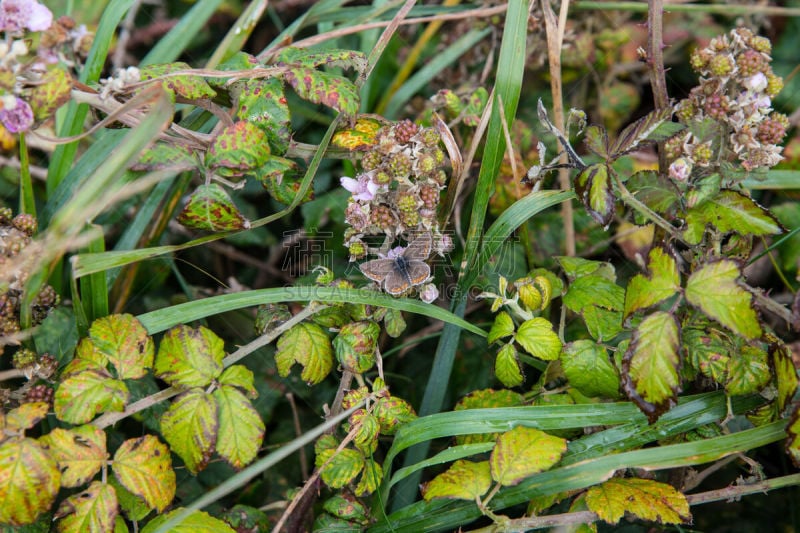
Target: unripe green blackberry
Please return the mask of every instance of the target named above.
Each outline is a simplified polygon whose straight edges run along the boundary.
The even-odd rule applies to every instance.
[[[441,186],[445,185],[447,181],[447,175],[444,170],[439,170],[439,171],[433,174],[433,178],[436,183]]]
[[[416,211],[418,207],[418,203],[416,199],[413,194],[408,191],[398,194],[396,202],[398,210],[403,214],[411,213]]]
[[[767,86],[765,90],[766,94],[770,96],[776,96],[782,90],[784,86],[784,82],[782,78],[770,72],[767,76],[768,81]]]
[[[419,192],[419,196],[422,201],[425,208],[430,209],[434,209],[437,205],[439,201],[439,189],[431,186],[421,186]]]
[[[690,57],[690,65],[697,73],[703,70],[709,62],[712,56],[708,50],[702,49],[695,49],[692,53]]]
[[[412,211],[410,212],[401,212],[400,215],[401,222],[408,227],[416,226],[420,221],[420,216],[418,211]]]
[[[12,335],[20,331],[20,325],[17,318],[14,316],[0,316],[0,336],[5,336]]]
[[[754,50],[746,50],[740,54],[736,59],[737,66],[739,67],[740,72],[743,77],[749,77],[766,70],[767,64],[765,58],[758,52]]]
[[[351,242],[348,249],[351,259],[359,259],[365,257],[367,252],[363,242],[359,241]]]
[[[676,115],[678,116],[679,120],[685,124],[689,123],[694,116],[695,112],[695,107],[691,100],[683,100],[679,105],[676,111]]]
[[[433,156],[437,164],[440,165],[444,163],[445,159],[445,154],[443,150],[437,148],[433,153]]]
[[[385,171],[380,170],[375,173],[373,177],[374,183],[381,185],[388,185],[392,182],[392,176]]]
[[[433,128],[424,128],[421,132],[420,136],[422,143],[429,147],[438,147],[441,140],[439,133]]]
[[[21,348],[12,356],[12,365],[17,369],[22,369],[34,365],[38,359],[36,352],[27,348]]]
[[[424,174],[428,174],[434,171],[438,166],[434,157],[427,154],[422,154],[418,160],[418,168],[420,172]]]
[[[412,164],[410,159],[404,152],[397,152],[391,156],[389,164],[389,171],[396,177],[404,177],[408,176],[412,169]]]
[[[11,220],[13,215],[13,211],[9,207],[0,207],[0,224],[8,224]]]
[[[361,160],[362,168],[366,171],[370,171],[375,169],[382,163],[383,157],[378,151],[373,150],[365,153]]]
[[[692,156],[696,163],[703,165],[707,165],[710,161],[713,155],[710,143],[706,143],[695,146],[695,147],[692,153]]]
[[[380,205],[373,208],[370,215],[372,224],[376,225],[383,230],[386,230],[396,226],[396,219],[391,207],[384,205]]]
[[[9,293],[4,294],[0,295],[0,316],[14,316],[16,313],[16,303]]]
[[[12,221],[12,225],[29,236],[33,236],[37,230],[38,224],[37,220],[32,214],[22,213],[16,216]]]
[[[30,388],[26,391],[24,403],[43,402],[50,404],[52,404],[54,393],[54,389],[44,384],[39,384]]]
[[[751,43],[751,47],[757,51],[762,53],[769,54],[771,53],[772,47],[771,41],[767,38],[759,36],[757,36],[752,39]]]
[[[405,118],[404,120],[396,124],[394,128],[394,133],[396,141],[401,144],[408,144],[413,136],[418,132],[419,128],[415,123]]]
[[[734,62],[731,56],[727,54],[716,54],[711,60],[708,65],[708,69],[713,75],[721,77],[729,74],[733,70]]]

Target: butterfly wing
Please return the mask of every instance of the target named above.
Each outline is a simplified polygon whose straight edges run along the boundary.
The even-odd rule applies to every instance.
[[[414,261],[408,261],[406,265],[406,270],[410,283],[415,286],[423,283],[430,277],[431,273],[429,265],[421,261],[412,260]]]
[[[425,261],[430,255],[432,247],[432,239],[430,233],[423,233],[414,239],[408,246],[403,253],[403,257],[409,261]]]
[[[411,286],[407,278],[403,269],[393,268],[393,270],[386,275],[384,282],[384,290],[388,293],[394,296],[397,296],[407,291]]]
[[[375,259],[360,264],[359,267],[361,271],[365,276],[374,281],[379,283],[383,282],[387,275],[394,271],[394,261],[390,259]]]

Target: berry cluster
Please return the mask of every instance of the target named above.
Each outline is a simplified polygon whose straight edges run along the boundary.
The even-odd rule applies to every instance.
[[[345,213],[345,220],[350,227],[345,236],[345,243],[348,247],[352,261],[366,256],[369,248],[364,238],[368,236],[385,235],[386,243],[390,246],[398,237],[409,241],[412,236],[422,233],[431,233],[434,237],[434,248],[441,241],[437,218],[437,209],[446,178],[444,170],[445,154],[439,146],[440,137],[434,128],[421,127],[408,119],[397,123],[385,126],[378,131],[372,148],[364,153],[361,162],[363,172],[354,178],[342,178],[341,183],[352,195]]]
[[[747,28],[736,28],[726,35],[713,38],[708,46],[693,53],[690,62],[693,69],[700,74],[700,84],[692,90],[688,98],[677,104],[676,113],[680,121],[690,126],[689,132],[672,140],[667,148],[668,157],[674,160],[669,174],[675,179],[684,180],[693,166],[715,167],[725,163],[739,163],[746,170],[772,167],[782,160],[780,143],[788,127],[788,117],[772,110],[772,99],[783,87],[783,80],[774,74],[770,66],[771,43],[768,39],[755,35]],[[713,146],[709,138],[700,138],[698,131],[722,131],[721,141]],[[692,127],[711,119],[718,127]]]
[[[20,267],[14,260],[30,242],[37,228],[37,221],[33,216],[26,214],[21,214],[12,217],[12,210],[3,206],[0,210],[0,271],[4,272],[0,279],[0,336],[12,335],[20,330],[20,301],[25,283],[29,274],[24,267]],[[34,302],[32,310],[33,323],[38,324],[46,317],[50,310],[58,304],[59,298],[52,286],[46,285],[39,294]]]

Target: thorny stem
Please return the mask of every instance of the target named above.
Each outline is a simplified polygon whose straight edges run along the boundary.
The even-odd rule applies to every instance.
[[[223,366],[227,367],[235,363],[247,355],[271,343],[284,332],[327,306],[312,302],[293,317],[269,332],[260,336],[253,341],[243,346],[223,359]],[[96,419],[92,424],[102,429],[112,425],[125,418],[159,403],[183,392],[180,388],[170,387],[128,405],[124,411],[107,413]]]
[[[648,0],[649,7],[648,12],[648,34],[647,67],[650,73],[650,80],[653,92],[656,110],[669,107],[669,100],[666,85],[663,56],[663,5],[662,0]],[[667,172],[666,157],[663,140],[658,143],[659,165],[659,172],[663,175]]]

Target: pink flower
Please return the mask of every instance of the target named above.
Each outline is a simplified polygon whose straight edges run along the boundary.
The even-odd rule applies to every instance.
[[[16,98],[11,106],[7,104],[0,111],[0,120],[8,131],[12,133],[16,133],[30,129],[34,121],[33,113],[29,104],[20,98]]]
[[[0,0],[0,31],[12,33],[18,33],[27,29],[33,31],[43,31],[47,29],[51,26],[53,18],[52,12],[45,6],[34,0]]]
[[[437,299],[439,295],[439,292],[436,286],[432,283],[428,283],[422,287],[419,292],[420,298],[423,302],[427,303],[431,303]]]
[[[382,186],[376,183],[372,179],[372,173],[364,173],[355,178],[344,177],[340,178],[341,185],[352,194],[353,199],[359,201],[369,201],[373,200],[377,192],[381,190]]]
[[[672,163],[669,168],[669,174],[672,179],[684,182],[688,180],[692,169],[691,163],[684,158],[679,158]]]
[[[744,80],[743,85],[751,91],[758,92],[764,91],[767,87],[768,83],[767,77],[761,72],[759,72],[754,75]]]

